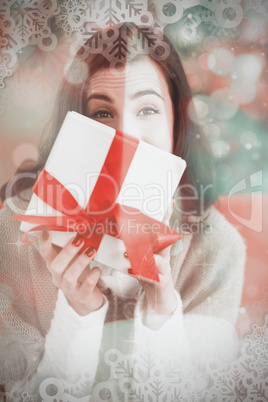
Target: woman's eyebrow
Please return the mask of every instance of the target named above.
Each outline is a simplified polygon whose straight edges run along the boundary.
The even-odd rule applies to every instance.
[[[135,99],[141,97],[141,96],[150,95],[155,95],[159,97],[163,100],[164,100],[162,96],[154,90],[148,89],[150,90],[142,90],[135,93],[131,96],[131,99]]]
[[[88,102],[93,99],[96,99],[105,101],[110,103],[114,103],[114,100],[113,100],[109,97],[106,95],[95,93],[90,95],[89,96],[86,101]]]

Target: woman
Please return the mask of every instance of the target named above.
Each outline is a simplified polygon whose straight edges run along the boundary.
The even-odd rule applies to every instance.
[[[80,396],[90,395],[90,387],[101,379],[101,368],[96,378],[97,367],[101,367],[101,356],[105,348],[105,323],[129,319],[133,328],[126,337],[120,338],[120,325],[109,324],[115,341],[131,338],[130,356],[138,356],[144,350],[151,350],[161,361],[170,359],[181,364],[186,361],[205,363],[204,354],[208,358],[213,355],[228,359],[234,357],[232,325],[236,322],[241,295],[245,254],[243,243],[239,235],[213,207],[216,199],[212,158],[202,135],[190,118],[189,108],[192,99],[184,71],[177,53],[167,38],[155,36],[154,46],[149,46],[129,62],[127,57],[121,59],[119,66],[101,54],[90,53],[88,41],[80,50],[61,86],[50,128],[48,140],[42,144],[38,164],[20,175],[28,175],[32,180],[17,181],[20,187],[9,184],[0,192],[6,200],[1,215],[2,230],[1,293],[2,328],[0,381],[10,393],[26,391],[43,393],[49,376],[65,381],[65,390],[87,376],[88,382],[86,389],[77,385],[74,394]],[[61,250],[51,244],[51,233],[45,232],[33,246],[20,248],[20,255],[16,255],[12,244],[18,242],[19,224],[10,220],[13,215],[26,209],[30,198],[32,185],[45,162],[65,116],[68,110],[74,110],[102,123],[132,135],[186,160],[187,168],[176,193],[174,210],[169,223],[182,232],[182,244],[176,244],[154,255],[161,282],[157,283],[111,271],[104,266],[101,270],[93,264],[96,249],[87,249],[79,256],[84,241],[78,236]],[[136,27],[132,24],[125,24],[114,28],[113,38],[124,32],[132,45]],[[6,199],[10,189],[18,194]],[[166,57],[161,57],[164,48],[169,50]],[[107,46],[109,36],[103,32]],[[207,333],[214,342],[209,345]],[[131,311],[125,306],[134,306]],[[115,345],[110,341],[108,348]],[[200,340],[200,333],[205,336]]]

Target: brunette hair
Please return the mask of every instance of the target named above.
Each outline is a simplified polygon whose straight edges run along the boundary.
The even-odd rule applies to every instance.
[[[214,203],[217,198],[215,190],[214,160],[205,138],[189,114],[189,107],[192,102],[192,96],[180,58],[177,51],[165,35],[153,33],[153,42],[147,46],[143,42],[143,53],[159,66],[167,82],[174,110],[173,144],[174,143],[173,153],[187,161],[187,167],[176,192],[180,205],[180,209],[185,217],[192,215],[202,216],[205,211]],[[87,94],[90,79],[98,70],[111,67],[111,63],[115,63],[99,52],[91,52],[93,39],[89,39],[79,50],[62,82],[58,95],[53,115],[44,140],[40,144],[38,161],[33,165],[22,165],[15,174],[31,173],[30,178],[15,180],[16,174],[12,179],[14,183],[11,195],[19,195],[21,191],[32,186],[39,173],[42,169],[53,145],[67,112],[72,110],[87,116]],[[108,29],[130,31],[129,39],[133,36],[133,29],[136,28],[139,36],[141,28],[132,23],[125,23]],[[0,189],[0,196],[3,201],[6,197],[6,184]],[[81,65],[89,70],[84,80],[82,76]],[[129,61],[126,53],[125,57],[120,57],[120,63],[124,65]],[[107,30],[104,30],[105,36],[107,42]],[[138,54],[134,60],[138,57],[144,57]]]

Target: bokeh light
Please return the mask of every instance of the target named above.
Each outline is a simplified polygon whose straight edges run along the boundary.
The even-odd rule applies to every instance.
[[[220,136],[220,128],[217,124],[211,123],[209,124],[208,124],[203,127],[203,131],[206,136],[206,137],[209,141],[213,141],[217,140]]]
[[[202,120],[206,121],[208,118],[210,109],[209,104],[209,97],[200,95],[196,96],[194,96],[192,101],[190,103],[188,109],[189,116],[193,122],[202,125]]]
[[[28,143],[22,143],[14,149],[12,156],[12,160],[15,166],[18,167],[24,160],[29,159],[37,160],[38,156],[38,151],[37,147],[32,144]]]
[[[189,69],[186,70],[187,80],[188,82],[192,92],[198,92],[202,89],[203,83],[200,77],[193,71]]]
[[[232,82],[230,86],[230,91],[232,94],[233,99],[236,104],[241,105],[247,104],[252,102],[254,99],[256,95],[256,88],[255,84],[249,81],[245,80],[243,81],[238,79],[238,80]]]
[[[250,82],[251,83],[255,83],[259,78],[261,74],[262,70],[262,65],[260,61],[255,55],[251,54],[240,54],[242,55],[238,55],[235,59],[233,68],[237,75],[238,79],[247,84]]]
[[[197,117],[200,119],[202,119],[208,115],[209,111],[209,107],[207,102],[206,101],[199,98],[195,98],[194,101],[195,108],[197,113]]]
[[[251,148],[259,145],[259,142],[255,133],[251,131],[244,131],[240,136],[240,141],[243,146],[247,149],[251,149]]]
[[[231,51],[222,47],[212,52],[208,57],[208,65],[211,66],[211,69],[215,75],[224,75],[228,74],[231,70],[233,65],[234,60],[234,56]]]
[[[218,140],[211,143],[211,148],[213,153],[215,157],[220,159],[221,158],[225,157],[229,154],[230,150],[230,146],[228,142],[223,140]]]
[[[215,91],[214,91],[211,96],[211,105],[213,112],[214,117],[219,119],[220,120],[228,120],[232,118],[236,113],[238,109],[238,105],[237,104],[234,100],[233,95],[228,89],[220,89]]]
[[[67,65],[64,71],[65,78],[72,84],[79,84],[83,83],[86,79],[88,75],[88,67],[86,63],[84,61],[80,60],[74,60],[72,70],[69,69],[70,65],[70,64]]]
[[[205,70],[211,70],[215,67],[216,61],[216,59],[214,55],[210,53],[206,52],[202,54],[199,57],[198,61],[201,68]]]

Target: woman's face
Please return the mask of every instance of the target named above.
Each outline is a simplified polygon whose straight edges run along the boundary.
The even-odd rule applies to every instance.
[[[148,143],[169,152],[172,152],[173,146],[173,107],[165,78],[159,67],[148,58],[130,63],[123,69],[119,71],[112,69],[103,69],[94,74],[90,81],[88,95],[88,116],[93,119],[127,134],[131,134]]]

